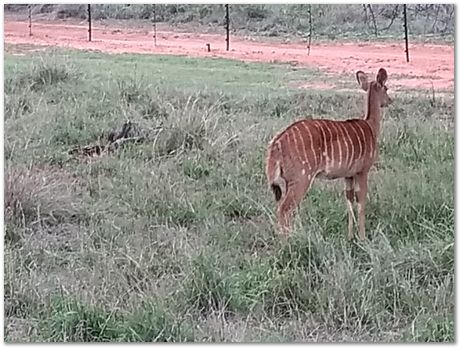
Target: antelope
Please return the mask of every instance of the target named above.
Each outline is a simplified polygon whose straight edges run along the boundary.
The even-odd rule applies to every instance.
[[[280,230],[285,234],[289,231],[291,215],[309,190],[315,178],[332,180],[344,177],[348,217],[348,239],[353,239],[354,203],[355,198],[357,203],[359,224],[359,236],[361,240],[365,240],[365,202],[368,189],[368,174],[378,155],[378,137],[380,125],[381,112],[380,108],[388,106],[393,101],[387,94],[388,89],[385,85],[387,78],[386,69],[380,68],[374,81],[369,82],[366,73],[357,70],[356,76],[358,83],[363,90],[367,92],[365,98],[365,116],[361,118],[343,120],[317,119],[304,119],[296,121],[275,136],[269,144],[266,156],[266,174],[269,186],[273,192],[277,203],[277,217]]]

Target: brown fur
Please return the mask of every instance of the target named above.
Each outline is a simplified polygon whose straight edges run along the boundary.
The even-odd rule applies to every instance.
[[[349,226],[347,235],[352,238],[352,220],[354,216],[352,208],[355,196],[358,204],[359,216],[359,232],[361,240],[365,238],[364,223],[364,208],[367,189],[367,180],[368,172],[378,156],[378,137],[380,122],[380,108],[391,103],[385,84],[387,77],[386,69],[380,69],[375,81],[368,82],[366,74],[360,71],[355,74],[361,87],[367,92],[365,106],[365,114],[364,119],[352,119],[343,121],[315,119],[305,119],[294,122],[273,138],[267,150],[266,171],[268,182],[275,195],[275,199],[278,203],[278,219],[281,229],[285,232],[289,229],[291,213],[298,205],[311,186],[315,178],[333,179],[344,178],[346,183],[346,196],[348,203]]]

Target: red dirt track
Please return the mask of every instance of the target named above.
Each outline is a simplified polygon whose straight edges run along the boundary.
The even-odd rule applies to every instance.
[[[157,47],[153,43],[153,32],[151,27],[144,29],[128,29],[111,26],[104,27],[98,24],[93,27],[92,42],[87,42],[88,26],[58,20],[51,22],[34,22],[32,28],[33,36],[29,37],[28,22],[12,21],[5,18],[4,25],[4,44],[29,44],[91,50],[113,53],[133,53],[182,55],[198,57],[218,57],[248,61],[287,63],[314,68],[337,74],[349,74],[361,70],[374,74],[381,67],[385,67],[393,78],[390,85],[402,89],[411,88],[436,89],[454,89],[454,45],[410,44],[410,63],[406,63],[403,40],[399,43],[367,43],[363,44],[349,43],[314,43],[308,57],[305,43],[281,43],[247,40],[232,36],[229,53],[225,49],[225,33],[220,34],[180,33],[160,28],[157,32]],[[206,44],[211,43],[212,52],[207,52]]]

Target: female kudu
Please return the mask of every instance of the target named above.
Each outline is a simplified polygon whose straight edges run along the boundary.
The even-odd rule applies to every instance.
[[[367,75],[361,71],[356,72],[357,80],[362,89],[367,92],[365,102],[365,115],[363,119],[351,119],[343,121],[319,119],[305,119],[293,123],[272,139],[268,148],[266,162],[266,173],[268,181],[278,203],[278,221],[282,231],[287,232],[290,226],[291,215],[311,186],[315,178],[333,179],[344,178],[346,187],[345,192],[348,210],[348,238],[353,238],[353,205],[355,197],[358,205],[359,229],[359,236],[362,241],[365,237],[365,202],[367,190],[368,173],[378,154],[378,138],[381,114],[380,108],[384,107],[391,103],[391,99],[388,95],[386,86],[387,74],[386,69],[380,68],[375,81],[368,82]]]

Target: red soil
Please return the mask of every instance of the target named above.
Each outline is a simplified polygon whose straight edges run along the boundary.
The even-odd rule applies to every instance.
[[[87,25],[73,24],[63,21],[33,23],[33,36],[29,36],[27,22],[11,21],[5,18],[4,27],[4,44],[30,44],[52,46],[117,53],[168,54],[201,57],[218,57],[248,61],[287,63],[319,69],[335,74],[350,73],[360,70],[375,74],[379,67],[385,67],[392,77],[390,85],[398,89],[417,88],[454,89],[454,45],[410,44],[410,62],[406,64],[403,40],[399,43],[367,43],[363,44],[349,43],[314,43],[308,57],[305,43],[277,43],[266,41],[245,40],[239,37],[231,36],[230,51],[225,51],[225,38],[223,34],[181,33],[160,29],[157,33],[157,46],[154,48],[152,28],[143,29],[130,29],[111,26],[103,27],[99,24],[93,27],[92,42],[87,41]],[[207,52],[206,43],[211,45],[211,52]]]

